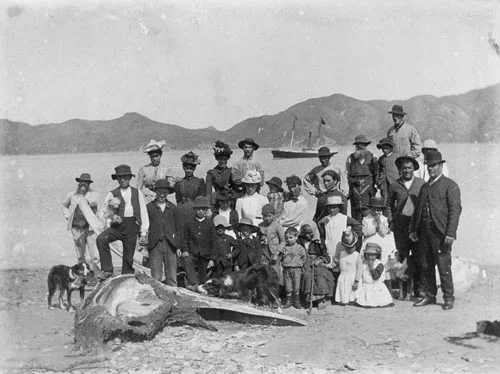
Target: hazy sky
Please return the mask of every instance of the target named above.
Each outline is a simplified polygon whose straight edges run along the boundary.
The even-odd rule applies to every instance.
[[[350,0],[306,1],[122,1],[32,1],[4,2],[0,7],[0,117],[32,124],[59,122],[74,118],[95,119],[114,119],[128,112],[138,112],[155,120],[192,128],[212,126],[225,129],[249,117],[276,113],[306,99],[340,93],[362,99],[404,99],[421,94],[443,95],[456,94],[500,82],[500,60],[487,41],[490,33],[500,41],[498,1],[459,0],[451,1],[354,1]]]

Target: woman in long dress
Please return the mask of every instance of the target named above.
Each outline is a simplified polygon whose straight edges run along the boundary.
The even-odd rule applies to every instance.
[[[233,188],[232,168],[227,166],[229,158],[231,157],[232,151],[228,145],[219,140],[217,140],[213,149],[214,151],[214,156],[218,164],[214,168],[207,171],[206,178],[206,195],[210,200],[212,205],[215,206],[217,193]]]

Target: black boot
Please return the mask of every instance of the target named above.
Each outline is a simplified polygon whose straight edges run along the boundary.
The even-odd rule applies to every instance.
[[[300,301],[299,296],[298,294],[294,294],[293,297],[293,307],[297,309],[301,309],[302,307]]]
[[[287,296],[285,300],[285,302],[283,306],[283,308],[288,308],[292,306],[292,301],[291,296]]]
[[[436,303],[436,299],[435,296],[425,296],[423,299],[413,304],[414,307],[420,307]]]
[[[452,299],[445,299],[444,301],[444,305],[442,307],[443,310],[449,310],[453,308],[454,306],[454,300]]]

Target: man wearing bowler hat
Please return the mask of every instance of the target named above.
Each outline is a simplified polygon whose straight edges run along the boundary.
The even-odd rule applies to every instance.
[[[421,157],[421,139],[416,129],[404,120],[404,116],[408,113],[404,112],[402,105],[395,104],[388,113],[392,115],[394,125],[390,127],[387,133],[387,137],[395,143],[394,152],[402,156],[409,156],[418,159]]]
[[[140,233],[141,242],[145,244],[147,234],[149,227],[149,219],[145,202],[142,192],[135,188],[130,186],[130,181],[133,176],[130,166],[126,165],[120,165],[115,168],[115,173],[110,177],[118,182],[119,187],[107,193],[101,212],[101,217],[106,217],[113,209],[110,226],[97,237],[97,246],[99,251],[102,272],[99,277],[101,281],[113,275],[113,264],[109,244],[117,240],[121,241],[123,245],[122,274],[134,273],[133,261],[138,235]]]
[[[90,185],[93,181],[89,173],[83,173],[75,179],[78,184],[76,191],[68,193],[62,204],[63,208],[63,213],[68,223],[68,228],[72,233],[78,262],[86,262],[86,248],[89,247],[90,262],[95,269],[97,258],[95,248],[95,232],[88,222],[93,218],[89,215],[93,215],[97,212],[98,198],[98,194],[91,189]]]
[[[258,150],[259,146],[252,138],[245,138],[238,143],[238,147],[243,150],[243,157],[233,164],[232,169],[232,174],[233,180],[236,186],[235,191],[237,195],[236,197],[240,197],[244,195],[245,192],[241,182],[241,180],[246,174],[248,170],[254,170],[258,171],[261,175],[261,181],[260,185],[263,186],[264,180],[264,170],[259,162],[254,159],[254,151]]]
[[[413,305],[419,307],[436,303],[437,289],[436,285],[435,268],[437,264],[444,301],[443,310],[452,309],[454,304],[454,290],[451,269],[451,254],[452,244],[456,238],[457,229],[462,208],[459,186],[452,180],[442,174],[444,159],[439,151],[428,152],[425,160],[430,178],[422,187],[419,195],[417,205],[410,224],[410,240],[419,243],[419,258],[422,271],[422,285],[426,296]]]
[[[330,159],[339,152],[331,151],[328,147],[324,146],[318,149],[318,157],[320,164],[315,167],[303,178],[304,188],[308,194],[318,197],[325,193],[327,190],[323,182],[323,175],[327,170],[331,170],[335,171],[339,179],[338,183],[339,189],[347,196],[348,187],[346,182],[342,178],[342,171],[340,167],[332,164]]]

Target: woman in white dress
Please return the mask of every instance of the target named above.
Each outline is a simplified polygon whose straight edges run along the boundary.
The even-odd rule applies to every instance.
[[[382,249],[379,244],[368,242],[364,251],[362,262],[358,262],[359,266],[356,275],[356,279],[353,288],[355,291],[355,302],[358,306],[367,307],[385,307],[394,305],[391,295],[384,282],[384,266],[380,260]]]
[[[258,226],[263,221],[262,216],[262,207],[267,204],[269,204],[268,198],[262,195],[257,192],[259,186],[262,180],[261,174],[255,170],[248,170],[245,175],[241,180],[245,188],[246,194],[242,197],[237,199],[235,209],[238,215],[239,219],[251,219],[254,226]]]
[[[338,246],[338,253],[334,261],[339,264],[340,271],[335,296],[335,301],[342,305],[346,305],[355,301],[353,286],[355,281],[359,254],[355,249],[359,237],[348,227],[343,233],[341,242]]]

